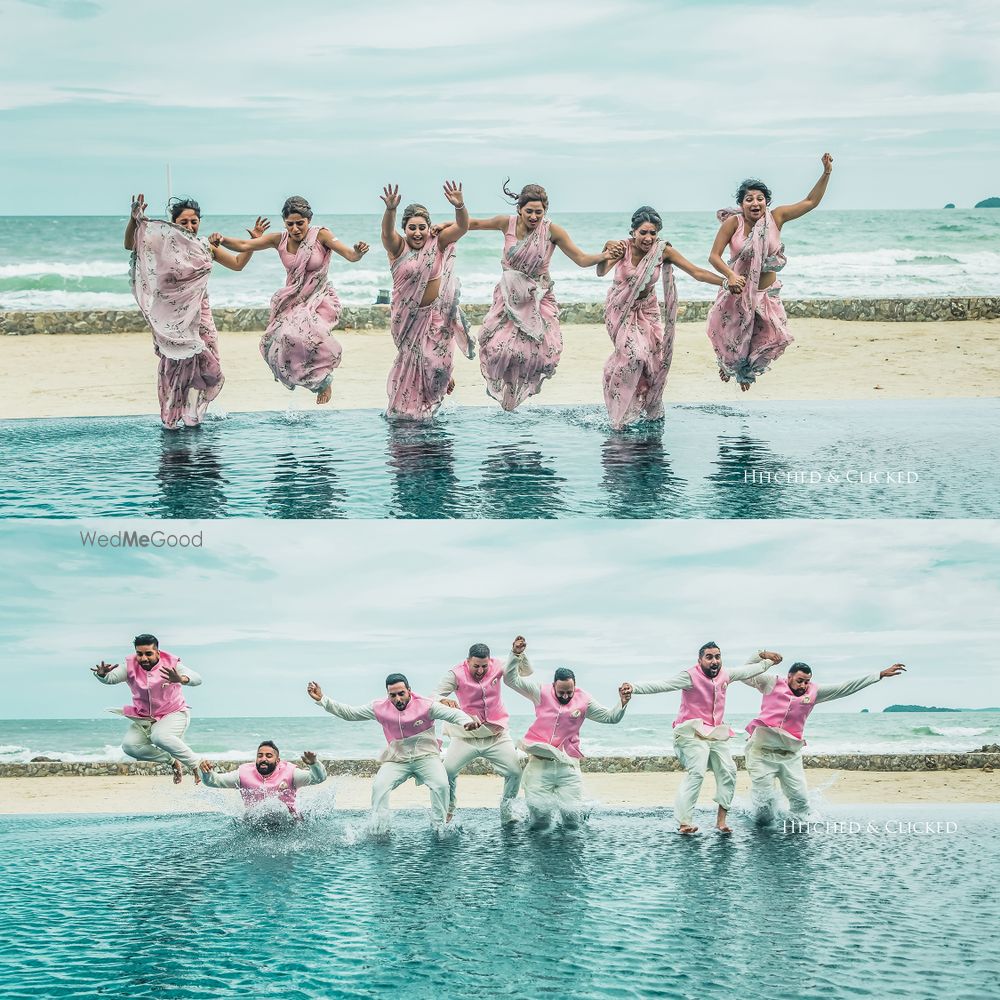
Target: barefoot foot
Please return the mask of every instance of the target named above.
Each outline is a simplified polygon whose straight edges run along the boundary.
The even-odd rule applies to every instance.
[[[718,832],[726,834],[731,834],[732,832],[731,828],[726,824],[722,824],[717,826]]]
[[[450,378],[446,391],[446,394],[450,395],[454,390],[456,384],[454,378]]]
[[[719,375],[722,382],[726,383],[730,380],[731,376],[726,373],[723,369],[719,369]]]
[[[183,771],[180,761],[176,760],[172,761],[171,766],[173,773],[173,783],[178,784],[182,783]]]
[[[741,392],[746,392],[750,390],[752,383],[740,383]]]
[[[317,404],[326,404],[332,399],[332,386],[328,385],[317,394],[316,399]]]
[[[697,832],[699,828],[696,826],[688,824],[681,824],[679,827],[679,833],[684,834],[692,834]]]

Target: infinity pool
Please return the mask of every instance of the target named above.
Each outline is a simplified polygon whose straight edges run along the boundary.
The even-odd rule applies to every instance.
[[[377,844],[358,835],[360,815],[341,813],[285,833],[253,833],[219,814],[149,817],[3,817],[0,821],[4,850],[0,864],[0,995],[6,998],[318,998],[364,997],[603,998],[878,998],[984,998],[1000,990],[1000,963],[991,930],[1000,920],[996,834],[1000,806],[883,806],[827,809],[824,828],[800,835],[755,827],[738,815],[731,839],[708,835],[687,839],[673,834],[668,810],[598,811],[581,830],[533,837],[520,825],[502,831],[495,810],[466,810],[460,831],[435,840],[422,812],[399,812],[391,841]]]
[[[540,407],[510,414],[481,407],[455,409],[431,427],[391,427],[373,410],[239,414],[211,421],[196,431],[164,432],[154,417],[49,419],[0,422],[0,517],[315,518],[902,518],[1000,517],[1000,495],[991,471],[1000,465],[1000,399],[913,402],[773,403],[740,406],[675,405],[664,422],[624,433],[613,433],[599,407]]]

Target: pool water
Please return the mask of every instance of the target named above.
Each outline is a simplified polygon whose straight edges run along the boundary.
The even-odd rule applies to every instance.
[[[955,400],[671,406],[664,422],[616,434],[601,407],[530,407],[510,415],[481,406],[450,410],[431,427],[391,427],[376,410],[252,413],[210,419],[201,429],[164,432],[154,416],[0,421],[0,517],[310,518],[1000,518],[1000,496],[989,473],[1000,461],[1000,399]]]
[[[495,810],[464,810],[461,829],[437,840],[420,810],[398,812],[392,839],[381,844],[360,836],[361,814],[337,813],[282,833],[254,831],[218,814],[148,817],[0,817],[0,880],[0,995],[6,998],[289,998],[391,997],[768,998],[977,998],[999,995],[1000,963],[991,931],[1000,921],[995,806],[874,806],[826,808],[825,828],[797,834],[753,826],[748,817],[736,816],[734,836],[679,837],[666,810],[603,810],[578,831],[532,835],[521,824],[501,829]]]

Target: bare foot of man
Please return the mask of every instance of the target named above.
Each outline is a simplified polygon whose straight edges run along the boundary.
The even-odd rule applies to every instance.
[[[178,784],[182,783],[183,771],[181,763],[177,760],[173,760],[171,765],[173,773],[173,783]]]
[[[325,404],[331,401],[332,395],[332,386],[328,385],[317,394],[316,399],[317,404]]]

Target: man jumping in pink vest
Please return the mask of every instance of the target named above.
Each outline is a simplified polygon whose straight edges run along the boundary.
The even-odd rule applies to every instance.
[[[432,822],[436,829],[445,825],[448,796],[448,780],[435,731],[435,721],[448,722],[472,730],[480,727],[480,721],[463,712],[412,692],[405,676],[396,672],[386,678],[386,697],[362,706],[349,706],[325,697],[317,682],[310,682],[307,688],[308,695],[326,711],[347,721],[377,720],[382,726],[388,746],[379,759],[381,765],[372,785],[372,826],[378,833],[388,830],[390,792],[411,777],[428,787],[431,797]]]
[[[104,684],[127,682],[132,694],[132,703],[119,710],[111,710],[132,719],[121,748],[125,753],[135,759],[165,764],[172,768],[175,783],[181,783],[184,764],[191,768],[196,783],[200,782],[197,755],[184,743],[183,738],[190,721],[190,710],[183,697],[182,687],[202,684],[200,676],[185,666],[182,670],[180,658],[159,648],[157,637],[144,633],[134,638],[134,654],[127,657],[124,665],[101,662],[90,671]]]
[[[309,766],[308,770],[297,768],[290,762],[281,760],[277,745],[268,739],[258,745],[255,763],[243,763],[238,769],[225,773],[215,773],[212,761],[204,760],[199,764],[205,786],[216,788],[235,788],[239,790],[246,808],[251,811],[266,801],[279,801],[296,820],[302,818],[297,806],[297,789],[322,782],[328,777],[326,771],[313,751],[304,751],[302,761]]]
[[[752,783],[751,793],[758,820],[764,823],[772,818],[775,808],[775,779],[788,799],[790,817],[797,821],[807,820],[809,812],[808,791],[803,768],[804,728],[810,713],[817,704],[849,696],[887,677],[893,677],[905,671],[905,665],[897,663],[886,669],[843,684],[819,686],[812,681],[812,669],[805,663],[795,662],[789,669],[787,677],[763,676],[745,678],[744,682],[760,691],[763,697],[759,715],[747,725],[748,740],[745,752],[746,767]]]
[[[547,827],[558,814],[566,827],[578,826],[582,817],[584,800],[580,761],[583,757],[580,747],[579,733],[585,719],[607,724],[615,724],[621,722],[632,693],[631,685],[623,684],[618,688],[620,703],[611,709],[606,708],[577,686],[574,672],[567,668],[556,669],[553,684],[543,686],[528,676],[533,672],[525,654],[526,641],[522,635],[514,640],[504,675],[505,683],[530,700],[535,707],[535,721],[519,744],[529,757],[522,780],[529,816],[529,825],[535,829]]]
[[[636,695],[681,691],[680,711],[673,724],[673,741],[675,752],[686,774],[679,787],[675,801],[675,813],[681,834],[694,834],[698,829],[693,822],[695,809],[706,771],[710,767],[715,777],[717,810],[716,827],[722,833],[731,833],[726,821],[735,791],[737,769],[727,743],[735,733],[724,720],[727,687],[733,680],[747,680],[765,672],[771,664],[777,665],[782,659],[779,654],[763,650],[751,657],[746,666],[728,671],[723,667],[721,650],[715,642],[709,642],[700,647],[697,664],[666,681],[634,684],[633,690]]]
[[[476,643],[470,649],[467,659],[450,670],[438,685],[435,697],[449,707],[460,708],[469,715],[479,718],[483,724],[476,730],[446,724],[443,732],[451,739],[443,761],[449,778],[449,822],[455,810],[457,776],[473,759],[480,757],[490,762],[493,768],[504,780],[500,811],[501,823],[514,821],[513,804],[520,788],[522,771],[516,748],[509,734],[509,717],[502,700],[503,663],[491,657],[489,647],[483,643]],[[457,700],[450,698],[454,693]]]

